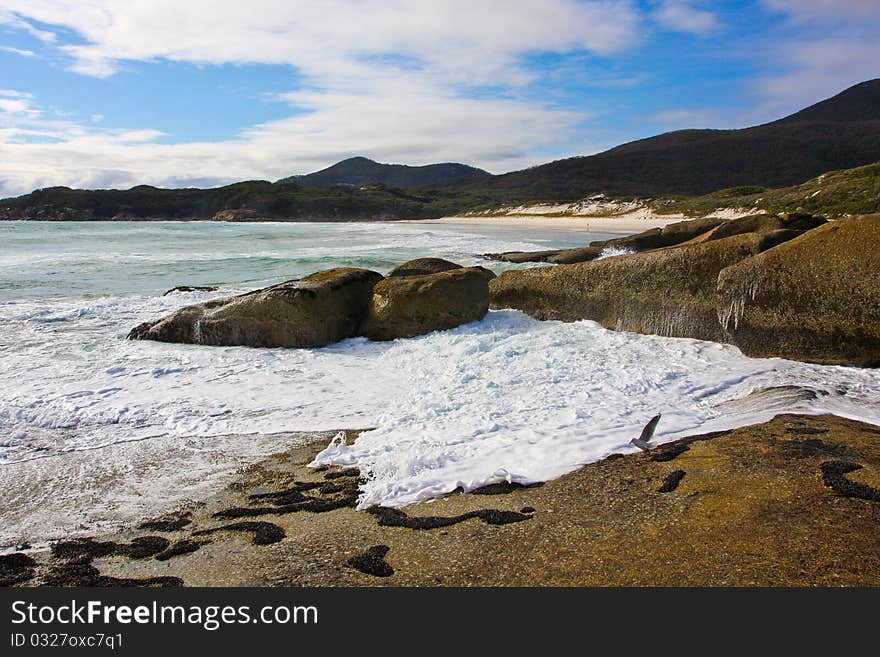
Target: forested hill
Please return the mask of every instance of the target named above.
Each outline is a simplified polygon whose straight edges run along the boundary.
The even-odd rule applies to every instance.
[[[290,177],[277,181],[281,184],[294,183],[301,185],[322,187],[334,185],[348,185],[357,186],[377,183],[402,188],[425,188],[471,180],[477,180],[492,177],[489,173],[481,169],[458,163],[446,163],[417,166],[379,163],[364,157],[353,157],[337,163],[325,169],[309,174]]]
[[[600,191],[612,195],[653,196],[667,194],[700,195],[724,188],[743,186],[784,187],[801,183],[828,171],[855,167],[880,161],[880,80],[872,80],[852,87],[834,97],[774,122],[741,130],[681,130],[625,144],[596,155],[570,158],[480,181],[458,184],[459,188],[510,200],[575,200]]]

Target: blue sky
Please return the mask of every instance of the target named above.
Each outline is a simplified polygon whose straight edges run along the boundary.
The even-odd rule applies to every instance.
[[[315,170],[352,155],[409,164],[459,160],[498,173],[568,156],[594,153],[630,140],[685,127],[736,128],[771,120],[829,96],[857,82],[880,76],[880,3],[875,0],[435,0],[429,3],[412,0],[250,0],[246,3],[221,0],[0,0],[0,197],[52,185],[124,188],[143,183],[165,186],[212,185],[245,179],[271,179]]]

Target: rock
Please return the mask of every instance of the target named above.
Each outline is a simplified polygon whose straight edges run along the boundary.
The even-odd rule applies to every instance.
[[[369,313],[360,332],[372,340],[390,340],[402,337],[410,337],[449,328],[480,319],[487,313],[489,301],[488,287],[490,272],[484,268],[471,267],[454,269],[438,273],[418,276],[400,276],[390,277],[376,284]]]
[[[255,210],[247,209],[229,209],[216,212],[211,219],[213,221],[239,222],[255,222],[272,221],[272,217],[262,215]]]
[[[461,265],[439,258],[421,258],[409,261],[394,268],[388,273],[388,277],[411,276],[431,274],[443,272],[462,268]]]
[[[515,263],[538,262],[548,262],[556,264],[573,264],[595,260],[607,247],[631,250],[637,252],[652,249],[672,246],[683,243],[707,232],[726,222],[725,219],[711,217],[674,223],[661,228],[653,228],[634,235],[608,240],[591,242],[587,247],[549,251],[525,252],[510,252],[495,254],[483,254],[489,259]]]
[[[162,296],[166,296],[174,293],[183,292],[192,292],[196,291],[209,292],[216,291],[218,288],[214,286],[188,286],[185,285],[181,286],[177,286],[164,292]]]
[[[266,347],[319,347],[356,335],[370,307],[373,286],[383,278],[380,274],[366,269],[338,268],[314,274],[299,280],[290,281],[235,297],[216,300],[183,308],[169,316],[157,321],[140,325],[131,331],[128,338],[212,345]]]
[[[726,339],[750,356],[776,356],[828,364],[880,366],[880,215],[867,215],[830,222],[762,254],[726,268],[719,276],[720,316]]]
[[[757,214],[730,220],[725,222],[706,234],[706,240],[713,240],[751,232],[766,233],[782,230],[792,231],[792,235],[814,228],[825,223],[825,219],[802,214],[792,214],[783,216],[768,214]]]
[[[604,246],[589,246],[587,247],[564,250],[557,253],[547,258],[547,262],[558,264],[571,264],[589,261],[596,259],[604,250]]]
[[[777,244],[773,236],[749,233],[686,247],[657,250],[628,256],[554,267],[507,271],[490,283],[491,308],[516,308],[540,319],[571,321],[586,319],[597,321],[607,328],[653,334],[720,341],[726,336],[718,319],[719,298],[716,290],[719,271]]]

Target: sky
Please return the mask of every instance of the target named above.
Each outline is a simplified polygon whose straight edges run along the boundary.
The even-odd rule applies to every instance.
[[[680,128],[739,128],[776,119],[880,74],[880,0],[246,0],[0,0],[0,198],[50,186],[124,189],[141,183],[167,187],[214,186],[240,180],[273,179],[314,171],[359,154],[382,162],[418,165],[455,160],[500,173],[570,156],[592,154],[625,142]]]

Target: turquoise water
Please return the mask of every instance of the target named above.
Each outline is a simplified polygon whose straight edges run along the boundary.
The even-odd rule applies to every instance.
[[[570,230],[404,223],[280,223],[242,224],[199,222],[0,222],[0,300],[98,295],[155,294],[178,285],[206,285],[240,288],[255,288],[338,266],[359,266],[383,272],[409,259],[428,256],[445,257],[464,264],[484,264],[499,270],[504,266],[478,257],[480,253],[519,250],[538,250],[580,246],[596,239],[606,239],[610,235]]]

